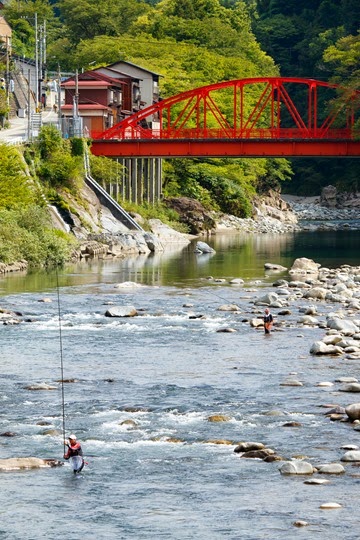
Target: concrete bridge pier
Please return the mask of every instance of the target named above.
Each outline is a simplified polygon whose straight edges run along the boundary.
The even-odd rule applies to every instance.
[[[161,200],[162,194],[162,158],[117,158],[117,162],[121,165],[121,171],[119,167],[118,183],[110,183],[106,185],[106,189],[110,196],[116,200],[120,199],[137,204],[144,204],[142,203],[154,204]]]

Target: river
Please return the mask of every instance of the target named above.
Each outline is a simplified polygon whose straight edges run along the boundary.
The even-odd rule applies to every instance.
[[[357,362],[309,355],[310,344],[324,335],[322,328],[297,328],[297,305],[292,306],[287,329],[266,336],[245,322],[253,316],[253,298],[272,287],[272,281],[287,274],[264,274],[265,261],[290,266],[295,258],[305,255],[330,268],[344,264],[359,265],[360,231],[251,236],[221,235],[207,241],[217,249],[214,255],[195,255],[193,247],[148,257],[136,257],[114,261],[89,261],[58,271],[6,276],[0,279],[0,307],[22,312],[32,322],[0,327],[1,356],[0,397],[2,406],[0,432],[13,431],[16,437],[0,437],[0,458],[26,456],[62,458],[62,435],[44,435],[46,429],[62,430],[60,367],[62,356],[65,379],[75,379],[64,386],[67,435],[73,431],[83,443],[87,464],[81,476],[74,476],[67,464],[60,468],[2,473],[0,499],[0,538],[6,540],[58,540],[65,535],[73,540],[134,539],[173,539],[290,540],[297,538],[337,540],[358,539],[358,493],[360,478],[357,469],[348,464],[345,475],[330,477],[330,483],[322,486],[305,485],[303,477],[283,477],[279,472],[279,463],[241,458],[233,452],[237,441],[260,441],[286,458],[302,455],[315,465],[340,461],[343,444],[359,444],[359,434],[348,425],[328,421],[321,406],[329,402],[343,406],[358,400],[333,388],[318,388],[319,381],[335,381],[339,376],[358,376]],[[104,315],[110,304],[135,306],[139,316],[129,319],[109,318]],[[303,387],[285,387],[280,384],[294,373],[303,383]],[[44,382],[57,388],[51,391],[30,391],[26,386]],[[218,311],[219,305],[237,303],[242,313]],[[319,505],[331,501],[342,504],[339,510],[323,511]],[[230,417],[228,422],[213,423],[207,419],[216,413]],[[309,526],[299,530],[292,525],[298,519],[307,520]],[[244,286],[229,286],[229,279],[244,278]],[[138,286],[117,288],[116,284],[132,281]],[[299,422],[298,428],[283,428],[284,422]],[[320,317],[324,319],[330,306],[321,305]],[[215,330],[231,326],[235,333],[220,333]],[[214,440],[230,441],[234,444],[214,444]],[[58,282],[60,305],[57,300]]]

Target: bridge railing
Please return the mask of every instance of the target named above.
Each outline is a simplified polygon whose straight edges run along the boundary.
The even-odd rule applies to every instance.
[[[211,129],[188,128],[176,130],[172,129],[159,129],[143,128],[139,126],[130,127],[128,126],[123,131],[119,130],[116,135],[107,139],[112,140],[151,140],[185,139],[189,140],[204,139],[256,139],[264,140],[268,139],[287,140],[312,140],[316,139],[337,140],[349,140],[360,139],[360,130],[356,130],[348,128],[323,128],[319,127],[310,129],[306,128],[249,128],[221,129],[217,128]],[[92,131],[90,135],[94,139],[102,139],[102,132]]]

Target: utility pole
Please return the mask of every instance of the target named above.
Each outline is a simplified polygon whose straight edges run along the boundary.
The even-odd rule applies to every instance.
[[[73,103],[73,117],[77,119],[79,115],[78,112],[79,97],[78,84],[78,71],[76,68],[75,77],[75,91]]]
[[[9,41],[9,37],[7,34],[6,39],[6,104],[8,112],[7,113],[7,117],[9,117],[10,94],[10,50]]]
[[[46,38],[46,20],[44,20],[43,27],[43,58],[44,76],[46,82],[47,80],[47,60],[46,45],[47,47]]]
[[[60,65],[58,65],[58,114],[59,130],[61,134],[62,132],[62,121],[61,102],[61,76]]]
[[[36,107],[36,111],[37,113],[39,98],[39,86],[38,82],[39,76],[39,68],[38,47],[38,30],[37,17],[37,13],[35,13],[35,91]]]
[[[28,69],[28,92],[27,103],[28,125],[28,129],[27,140],[30,141],[31,127],[31,107],[30,103],[31,97],[31,84],[30,86],[31,78],[31,71],[32,70]]]
[[[79,115],[79,102],[78,73],[78,69],[76,69],[75,78],[75,92],[73,100],[73,136],[78,137],[82,137],[82,119]]]

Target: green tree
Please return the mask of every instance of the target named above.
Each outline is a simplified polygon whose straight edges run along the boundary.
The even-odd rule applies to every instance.
[[[141,0],[104,0],[101,2],[94,2],[90,0],[59,0],[59,5],[61,17],[68,29],[70,41],[77,43],[82,39],[90,39],[100,35],[118,36],[127,31],[138,17],[148,11],[149,7],[146,3]]]
[[[324,61],[333,71],[334,75],[333,80],[341,83],[354,89],[359,89],[360,85],[360,32],[355,36],[351,35],[340,38],[334,45],[330,45],[324,52]]]
[[[15,208],[21,206],[25,207],[35,202],[37,198],[37,193],[33,183],[26,173],[26,166],[21,154],[18,149],[4,144],[0,144],[0,208]]]

